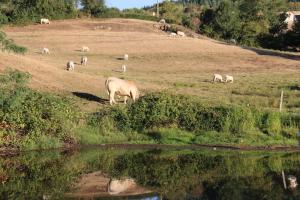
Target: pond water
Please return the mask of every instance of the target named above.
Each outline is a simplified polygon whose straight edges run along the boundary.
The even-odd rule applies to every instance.
[[[293,189],[289,188],[288,174],[300,179],[300,153],[286,152],[248,152],[228,150],[198,149],[146,149],[106,147],[107,148],[93,148],[69,151],[55,151],[29,152],[11,157],[0,157],[0,199],[119,199],[141,199],[145,200],[172,199],[188,200],[205,199],[226,199],[230,200],[245,199],[300,199],[299,187]],[[86,186],[94,178],[94,183],[104,184],[108,180],[124,180],[124,177],[134,180],[140,188],[140,193],[133,195],[128,194],[111,196],[107,193],[96,191],[102,189],[97,186],[92,190],[85,191],[77,185],[82,180]],[[284,171],[287,188],[284,188],[282,172]],[[80,196],[81,191],[86,196]]]

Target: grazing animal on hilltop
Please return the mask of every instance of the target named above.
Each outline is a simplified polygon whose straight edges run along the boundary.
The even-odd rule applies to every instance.
[[[114,97],[115,94],[119,96],[124,96],[124,102],[126,105],[127,101],[127,98],[130,97],[135,102],[136,98],[137,100],[139,96],[139,92],[137,86],[132,81],[128,81],[124,80],[114,77],[109,77],[105,82],[105,86],[107,90],[107,92],[109,96],[109,100],[111,105],[116,104]]]
[[[89,47],[85,46],[82,46],[82,47],[81,51],[84,52],[88,52],[89,51]]]
[[[223,79],[221,75],[219,74],[214,74],[213,78],[213,82],[223,82]]]
[[[165,19],[161,19],[159,22],[159,23],[164,24],[166,23],[166,20]]]
[[[229,82],[233,83],[233,76],[227,75],[225,75],[225,81],[226,83]]]
[[[126,65],[122,65],[122,72],[125,73],[126,71]]]
[[[87,64],[88,59],[86,58],[88,57],[84,56],[82,57],[81,58],[81,65],[82,65],[86,66]]]
[[[45,18],[43,18],[40,20],[40,24],[50,24],[50,20]]]
[[[75,70],[75,65],[73,61],[69,61],[68,63],[67,61],[67,69],[68,71]]]
[[[180,31],[177,31],[177,35],[183,37],[185,37],[186,36],[184,32]]]
[[[48,48],[43,48],[42,53],[43,54],[50,54],[50,52]]]
[[[124,55],[123,59],[126,60],[130,59],[129,58],[129,55],[128,54],[124,54]]]

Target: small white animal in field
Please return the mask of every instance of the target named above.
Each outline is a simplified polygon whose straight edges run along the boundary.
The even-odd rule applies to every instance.
[[[86,66],[87,64],[88,58],[86,56],[82,56],[84,57],[81,57],[81,65],[82,65]]]
[[[164,24],[166,23],[166,20],[165,19],[161,19],[159,22],[159,23]]]
[[[225,75],[225,81],[226,83],[229,82],[233,83],[233,76],[227,75]]]
[[[171,32],[169,36],[172,37],[176,37],[178,35],[176,33],[172,32]]]
[[[89,51],[89,47],[85,46],[82,46],[82,47],[81,51],[84,52],[88,52]]]
[[[139,98],[139,92],[137,87],[136,84],[131,81],[128,81],[124,80],[114,77],[109,77],[105,82],[105,86],[108,94],[109,96],[109,100],[111,105],[116,104],[114,97],[115,94],[119,96],[124,96],[124,104],[128,103],[127,102],[127,98],[130,97],[135,103],[135,100]]]
[[[186,36],[184,32],[180,31],[177,31],[177,35],[183,37],[185,37]]]
[[[43,54],[50,54],[50,52],[48,48],[43,48],[42,53]]]
[[[214,74],[213,78],[213,82],[223,82],[223,79],[221,75],[219,74]]]
[[[67,64],[67,69],[68,71],[72,71],[75,70],[75,65],[73,61],[68,61]]]
[[[129,58],[129,55],[128,54],[124,54],[124,55],[123,59],[126,60],[130,59]]]
[[[122,65],[122,72],[125,73],[126,71],[126,67],[127,69],[126,65]]]
[[[45,18],[43,18],[40,20],[40,24],[50,24],[50,20]]]

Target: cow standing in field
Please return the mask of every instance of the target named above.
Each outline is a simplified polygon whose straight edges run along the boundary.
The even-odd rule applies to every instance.
[[[50,52],[48,48],[43,48],[42,53],[43,54],[50,54]]]
[[[107,90],[107,92],[109,96],[109,100],[111,105],[116,104],[114,97],[115,94],[119,96],[123,96],[124,98],[124,104],[128,103],[127,102],[127,98],[130,97],[135,102],[136,98],[137,100],[139,96],[139,92],[137,87],[132,81],[128,81],[124,80],[114,77],[109,77],[105,82],[105,86]]]
[[[85,46],[82,46],[81,51],[84,52],[88,52],[90,50],[89,47]]]
[[[82,65],[86,66],[87,64],[88,59],[86,58],[88,57],[84,56],[81,58],[81,65]]]
[[[221,75],[219,74],[214,74],[213,78],[213,82],[223,82],[223,79]]]
[[[74,71],[75,69],[75,65],[73,61],[69,61],[67,64],[67,70],[70,71]]]
[[[129,55],[128,54],[124,54],[124,55],[123,59],[127,61],[129,59]]]
[[[43,18],[40,20],[40,24],[50,24],[50,20],[45,18]]]
[[[122,65],[122,69],[121,67],[123,73],[127,72],[126,71],[126,65]]]
[[[230,82],[233,83],[233,76],[227,75],[225,75],[225,81],[226,83]]]

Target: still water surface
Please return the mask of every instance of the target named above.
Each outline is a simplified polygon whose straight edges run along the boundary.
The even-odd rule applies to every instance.
[[[283,199],[300,199],[299,187],[292,189],[288,188],[289,184],[287,180],[287,189],[284,188],[282,174],[283,170],[286,177],[292,175],[300,179],[300,153],[284,152],[248,152],[225,150],[201,149],[194,150],[190,149],[127,149],[111,148],[96,148],[71,151],[61,151],[31,152],[12,157],[0,157],[0,199],[72,199],[81,193],[85,199],[141,199],[145,200],[172,199],[188,200],[205,199],[222,199],[226,200],[251,199],[255,200],[262,199],[278,200]],[[85,176],[84,185],[91,184],[89,174],[98,173],[94,178],[94,183],[103,184],[107,179],[122,180],[126,177],[135,180],[136,184],[142,189],[138,196],[123,195],[123,197],[111,196],[107,193],[96,191],[103,189],[99,186],[86,190],[77,188],[81,178]],[[143,189],[148,192],[143,193]]]

